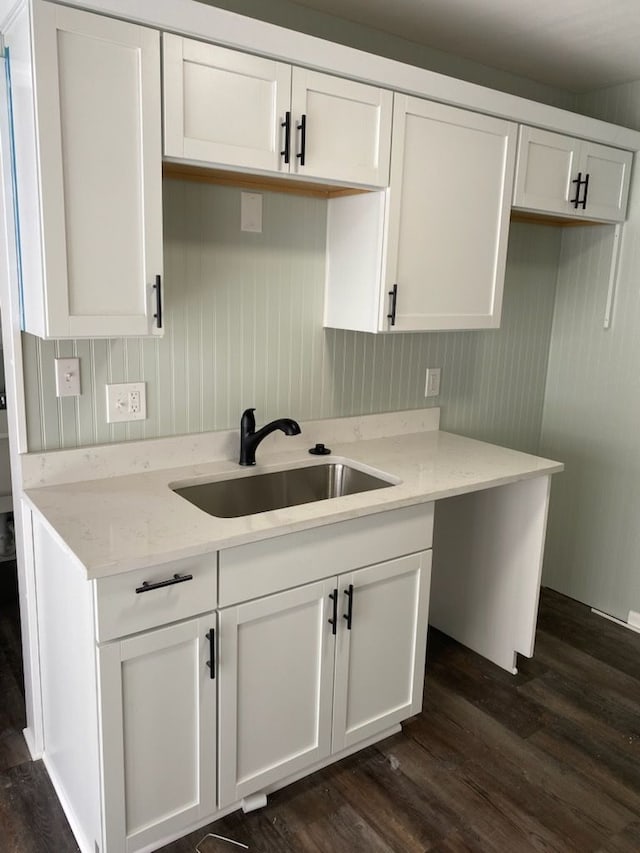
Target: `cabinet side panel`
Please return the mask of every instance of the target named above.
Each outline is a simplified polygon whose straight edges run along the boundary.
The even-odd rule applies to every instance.
[[[62,547],[51,536],[38,519],[34,519],[34,549],[38,608],[44,732],[44,757],[79,842],[84,841],[87,849],[93,849],[94,841],[100,841],[100,779],[98,746],[97,692],[95,672],[93,619],[91,586]]]
[[[432,589],[430,619],[432,625],[508,671],[515,673],[516,652],[530,657],[533,653],[549,491],[549,477],[540,477],[439,501],[435,516]]]
[[[325,306],[324,327],[371,332],[378,331],[378,316],[385,201],[386,191],[334,198],[328,201]]]
[[[26,2],[3,35],[10,53],[15,161],[18,215],[20,222],[20,251],[23,281],[24,328],[33,334],[42,336],[45,332],[43,293],[43,257],[42,253],[38,161],[36,146],[35,110],[30,33],[29,6]]]

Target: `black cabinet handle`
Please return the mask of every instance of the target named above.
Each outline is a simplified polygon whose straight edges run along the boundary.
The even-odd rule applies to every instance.
[[[354,589],[353,584],[349,584],[348,588],[344,592],[348,599],[348,604],[347,613],[343,614],[343,618],[347,620],[347,629],[351,630],[352,625],[353,607],[353,595]]]
[[[583,198],[581,203],[582,209],[586,209],[590,175],[587,173],[584,180],[584,193]]]
[[[579,203],[580,190],[582,183],[582,173],[578,172],[577,178],[571,181],[571,183],[576,185],[576,190],[575,197],[569,201],[577,210]]]
[[[156,275],[153,287],[156,297],[156,312],[153,316],[156,321],[157,328],[161,330],[163,321],[162,318],[162,305],[161,282],[161,275]]]
[[[141,586],[136,588],[136,593],[142,593],[158,589],[192,580],[193,576],[192,574],[180,575],[176,573],[169,579],[157,582],[151,583],[144,581]]]
[[[300,146],[299,153],[296,155],[300,162],[301,167],[305,165],[306,145],[306,114],[302,114],[300,124],[296,126],[299,131],[300,129]]]
[[[333,601],[333,613],[332,618],[328,619],[328,623],[332,625],[332,634],[336,636],[337,628],[337,619],[338,597],[338,589],[336,588],[329,594],[329,598]]]
[[[291,118],[291,112],[287,111],[285,114],[285,120],[280,124],[284,129],[284,149],[280,153],[285,164],[290,164],[290,140]]]
[[[206,635],[206,639],[208,639],[210,644],[210,660],[206,661],[206,664],[210,671],[210,677],[212,680],[215,679],[215,628],[211,628],[209,632]]]
[[[583,180],[582,173],[578,172],[577,178],[572,181],[571,183],[576,185],[576,191],[575,196],[570,202],[576,210],[580,207],[586,210],[589,182],[590,176],[588,172]],[[582,186],[584,189],[584,193],[582,199],[580,198]]]
[[[397,295],[398,285],[394,284],[392,288],[387,294],[391,297],[390,308],[390,312],[387,316],[391,326],[395,326],[396,317]]]

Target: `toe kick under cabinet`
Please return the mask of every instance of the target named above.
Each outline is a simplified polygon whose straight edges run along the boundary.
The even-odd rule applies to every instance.
[[[239,806],[245,796],[271,790],[396,731],[400,722],[421,710],[430,586],[433,504],[422,504],[281,536],[213,553],[87,581],[83,568],[37,514],[32,517],[43,680],[44,760],[82,853],[130,853],[153,850]]]

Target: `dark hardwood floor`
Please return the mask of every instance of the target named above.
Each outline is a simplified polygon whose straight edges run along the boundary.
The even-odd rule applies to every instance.
[[[402,733],[270,796],[267,808],[247,815],[237,813],[162,849],[164,853],[191,853],[208,830],[246,844],[253,853],[424,853],[567,851],[578,853],[638,853],[640,849],[640,636],[592,614],[588,608],[547,589],[542,595],[535,658],[519,660],[520,672],[514,678],[438,632],[430,631],[424,711],[405,725]],[[16,606],[6,602],[0,608],[0,847],[1,853],[64,853],[77,849],[41,762],[29,762],[19,733],[24,723],[19,695],[21,686]],[[200,844],[201,853],[228,853],[242,848],[211,838]]]

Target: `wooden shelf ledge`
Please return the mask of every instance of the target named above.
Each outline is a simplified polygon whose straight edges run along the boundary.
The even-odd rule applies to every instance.
[[[207,168],[170,162],[163,162],[163,177],[168,179],[183,180],[235,187],[252,191],[268,191],[323,198],[325,199],[371,192],[373,190],[302,181],[283,176],[269,176]]]

